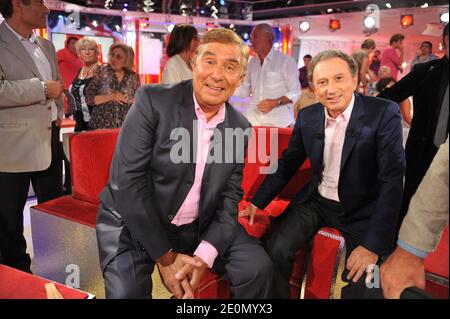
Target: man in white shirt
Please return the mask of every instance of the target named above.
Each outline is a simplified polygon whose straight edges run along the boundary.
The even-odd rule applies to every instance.
[[[294,123],[293,108],[293,104],[298,98],[301,91],[298,68],[295,60],[289,56],[277,51],[273,48],[273,43],[275,39],[275,34],[272,27],[267,24],[258,24],[253,30],[251,34],[251,42],[256,56],[249,61],[248,72],[246,77],[239,88],[236,90],[235,95],[241,97],[251,96],[251,103],[246,113],[247,118],[252,125],[263,126],[288,127]]]
[[[23,233],[23,211],[27,198],[30,179],[39,203],[61,196],[62,186],[62,162],[60,157],[61,149],[59,138],[59,124],[63,116],[62,85],[54,47],[51,42],[35,35],[32,30],[46,27],[46,15],[50,12],[43,0],[1,0],[0,5],[0,12],[5,19],[0,25],[0,203],[0,252],[2,263],[21,270],[30,272],[30,258],[26,253],[26,243]]]

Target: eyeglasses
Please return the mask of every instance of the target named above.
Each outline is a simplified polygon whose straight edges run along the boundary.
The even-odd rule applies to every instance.
[[[84,52],[87,51],[92,52],[96,52],[96,49],[94,48],[80,48],[80,52]]]

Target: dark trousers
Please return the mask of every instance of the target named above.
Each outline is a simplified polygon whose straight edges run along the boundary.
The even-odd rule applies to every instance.
[[[339,217],[343,215],[343,209],[340,203],[323,198],[319,193],[315,192],[307,201],[294,207],[290,207],[277,219],[273,222],[273,227],[268,234],[266,241],[267,250],[274,264],[274,273],[271,294],[271,298],[289,298],[290,287],[289,282],[293,269],[295,258],[295,253],[309,242],[321,227],[332,227],[338,229],[344,237],[346,246],[346,260],[354,249],[360,245],[361,241],[361,234],[352,233],[345,229],[339,221]],[[357,283],[350,282],[346,279],[348,272],[346,268],[342,275],[342,280],[350,284],[342,289],[341,299],[352,299],[365,297],[368,293],[365,284],[365,275],[363,275]]]
[[[272,275],[272,263],[263,248],[259,240],[249,236],[240,225],[235,240],[224,255],[217,258],[212,269],[219,274],[226,273],[230,283],[230,290],[233,298],[268,298]],[[118,251],[123,251],[106,266],[103,274],[107,298],[151,298],[152,286],[152,274],[155,264],[150,258],[142,247],[126,229],[121,235]],[[197,223],[194,223],[177,227],[173,226],[168,231],[168,236],[174,251],[191,255],[199,244]],[[102,243],[98,243],[101,249]]]
[[[52,137],[51,141],[52,159],[49,168],[43,171],[16,173],[10,173],[0,172],[0,258],[0,262],[4,264],[23,271],[30,272],[31,261],[29,256],[26,252],[26,243],[23,233],[23,212],[28,195],[30,180],[32,184],[39,204],[61,196],[62,188],[62,175],[61,144],[59,140],[59,128],[52,122]]]

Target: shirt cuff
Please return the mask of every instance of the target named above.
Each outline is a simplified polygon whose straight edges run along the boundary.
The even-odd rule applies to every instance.
[[[212,268],[214,262],[218,255],[218,252],[216,248],[206,241],[203,240],[199,245],[194,253],[195,256],[197,256],[203,260],[208,266],[208,268]]]
[[[397,245],[406,251],[420,258],[424,259],[428,256],[428,252],[423,251],[412,246],[404,242],[399,239],[397,242]]]

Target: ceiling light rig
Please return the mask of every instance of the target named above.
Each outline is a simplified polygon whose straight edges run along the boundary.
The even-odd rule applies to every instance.
[[[414,20],[413,15],[409,14],[404,14],[406,15],[401,15],[400,23],[403,28],[407,28],[413,25],[414,25]]]
[[[378,31],[380,22],[380,10],[378,6],[374,4],[369,4],[366,8],[366,16],[364,17],[363,24],[363,33],[367,35],[368,36]]]
[[[105,9],[111,9],[111,8],[113,4],[114,0],[106,0],[104,5]]]
[[[339,30],[341,28],[341,24],[339,19],[330,19],[329,24],[329,30],[333,32]]]
[[[144,6],[143,9],[146,13],[150,13],[154,11],[154,8],[153,7],[155,3],[151,0],[144,0],[143,3]]]
[[[446,13],[442,13],[440,16],[440,22],[445,24],[446,23],[450,22],[449,21],[449,12],[444,12]]]
[[[300,21],[299,26],[300,31],[302,32],[306,32],[310,30],[310,24],[309,22],[304,20],[305,21]]]

